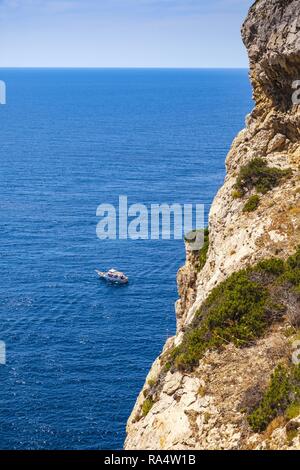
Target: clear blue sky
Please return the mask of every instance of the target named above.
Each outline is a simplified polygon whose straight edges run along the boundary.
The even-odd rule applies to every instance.
[[[248,67],[248,61],[240,36],[240,26],[254,0],[0,0],[0,38],[1,44],[0,67],[126,67]]]

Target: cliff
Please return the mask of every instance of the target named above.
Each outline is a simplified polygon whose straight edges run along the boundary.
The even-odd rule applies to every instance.
[[[246,127],[236,138],[226,159],[227,173],[223,187],[219,190],[211,208],[209,220],[209,244],[198,253],[192,251],[187,243],[187,263],[178,273],[179,300],[176,305],[177,323],[177,334],[167,342],[161,355],[153,364],[127,425],[125,449],[300,449],[300,368],[292,358],[295,341],[300,339],[300,137],[300,106],[292,102],[293,82],[300,79],[300,21],[298,0],[259,0],[254,3],[242,28],[242,36],[249,55],[251,80],[254,92],[255,108],[246,119]]]

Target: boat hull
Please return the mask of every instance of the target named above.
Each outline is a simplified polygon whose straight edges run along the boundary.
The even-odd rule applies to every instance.
[[[96,270],[96,272],[100,278],[112,284],[124,285],[128,283],[128,279],[126,276],[125,279],[115,278],[110,277],[107,273]]]

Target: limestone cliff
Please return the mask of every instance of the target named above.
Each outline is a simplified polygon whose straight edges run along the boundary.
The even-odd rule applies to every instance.
[[[161,356],[155,361],[129,420],[125,449],[300,449],[300,408],[294,405],[293,412],[285,415],[279,412],[263,431],[252,430],[247,413],[261,403],[270,385],[271,378],[278,364],[291,364],[291,339],[299,334],[300,318],[299,284],[296,291],[279,288],[272,277],[273,298],[281,305],[280,315],[274,313],[278,306],[269,307],[272,319],[262,333],[242,347],[234,341],[224,340],[223,345],[206,349],[195,366],[188,368],[166,365],[167,354],[182,342],[195,323],[199,310],[208,309],[206,302],[212,292],[233,274],[267,259],[285,260],[296,252],[300,239],[300,107],[292,101],[292,83],[300,78],[300,23],[299,0],[259,0],[254,3],[242,28],[242,36],[250,58],[250,76],[254,91],[255,108],[246,120],[246,127],[235,139],[226,161],[227,173],[226,178],[212,205],[209,220],[209,247],[204,267],[198,268],[197,253],[192,253],[188,247],[186,265],[178,272],[179,298],[176,306],[178,323],[176,336],[168,341]],[[253,160],[263,176],[258,185],[258,178],[247,181]],[[264,188],[264,173],[270,177]]]

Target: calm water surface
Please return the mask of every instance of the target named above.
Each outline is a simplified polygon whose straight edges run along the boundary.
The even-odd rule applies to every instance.
[[[246,70],[0,70],[0,78],[7,83],[8,104],[0,107],[1,162],[0,173],[0,337],[7,345],[7,366],[0,366],[0,449],[107,449],[122,448],[126,422],[149,367],[161,349],[164,342],[175,330],[174,303],[177,297],[175,278],[177,269],[185,261],[182,241],[100,241],[96,236],[96,207],[103,202],[116,204],[119,194],[127,195],[130,203],[204,203],[207,210],[224,177],[224,159],[234,136],[244,125],[244,118],[253,105]],[[94,269],[117,267],[129,275],[132,282],[125,288],[110,288],[97,279]]]

